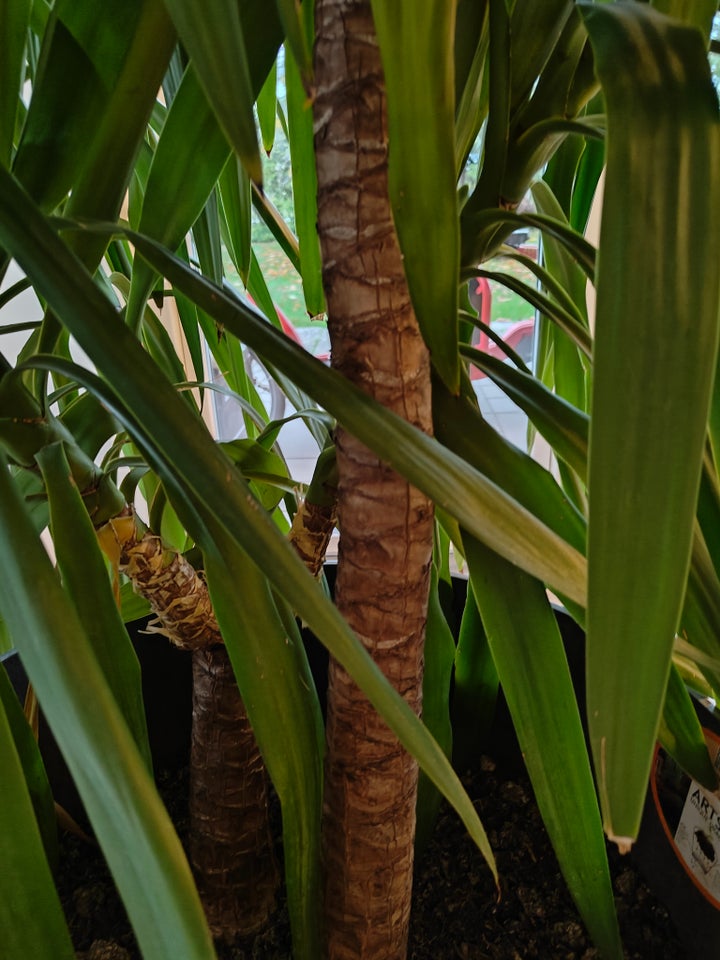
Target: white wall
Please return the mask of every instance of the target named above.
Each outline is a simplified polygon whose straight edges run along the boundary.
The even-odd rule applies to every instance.
[[[26,290],[17,296],[0,311],[0,351],[10,363],[14,363],[20,350],[30,334],[30,330],[17,333],[5,333],[4,328],[16,324],[31,321],[40,321],[42,317],[42,311],[39,302],[32,291]],[[22,278],[22,274],[16,264],[12,263],[5,278],[0,286],[0,291],[4,291]]]

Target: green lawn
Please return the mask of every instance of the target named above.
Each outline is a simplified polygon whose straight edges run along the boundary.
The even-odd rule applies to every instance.
[[[493,324],[497,322],[511,323],[527,319],[532,319],[534,315],[534,309],[521,297],[498,283],[491,281],[492,304],[491,319]],[[491,259],[486,265],[486,269],[512,274],[530,285],[534,285],[535,279],[528,269],[514,261],[503,257]]]
[[[286,257],[274,242],[256,243],[255,250],[269,288],[275,302],[296,327],[311,327],[313,323],[308,316],[305,308],[300,280]],[[526,319],[532,319],[534,312],[527,302],[498,283],[491,282],[492,298],[492,322],[515,322]],[[487,269],[512,273],[531,284],[535,281],[530,271],[513,261],[506,258],[497,258],[488,262]]]
[[[300,279],[294,269],[278,246],[273,241],[255,244],[254,249],[269,289],[276,306],[280,308],[296,327],[304,327],[312,324],[305,307]]]

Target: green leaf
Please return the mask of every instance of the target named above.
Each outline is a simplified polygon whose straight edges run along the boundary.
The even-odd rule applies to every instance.
[[[569,219],[572,226],[579,231],[584,233],[587,228],[593,203],[597,192],[600,179],[605,160],[605,144],[596,140],[587,142],[580,160],[574,185]]]
[[[50,142],[39,152],[30,147],[31,168],[46,197],[46,184],[56,182],[45,167],[37,172],[47,150],[60,152],[59,175],[66,177],[64,189],[71,188],[65,211],[78,215],[114,219],[118,214],[132,176],[132,167],[142,141],[159,86],[175,42],[175,35],[162,0],[133,1],[128,4],[115,1],[104,6],[101,18],[82,4],[64,3],[67,25],[74,38],[83,44],[79,54],[70,46],[61,45],[61,55],[43,89],[49,92],[49,104],[41,98],[40,117],[44,123],[42,110],[47,108],[49,132],[41,131]],[[72,105],[66,123],[67,99],[60,105],[55,102],[57,84],[61,90],[72,80],[74,67],[85,71],[84,57],[91,61],[99,79],[87,77],[86,81],[95,99],[84,108],[84,97],[78,98],[79,112]],[[75,251],[89,268],[95,270],[107,243],[99,237],[78,236],[72,240]],[[57,321],[51,314],[46,314],[38,343],[38,350],[54,349],[59,333]],[[44,392],[44,385],[40,382],[36,392]],[[68,52],[72,60],[66,63]]]
[[[460,368],[457,347],[458,278],[460,249],[456,184],[454,46],[456,0],[400,0],[390,4],[373,0],[372,8],[385,73],[389,137],[392,147],[389,154],[389,186],[394,218],[415,313],[438,374],[452,392],[459,392]]]
[[[544,2],[535,2],[515,3],[512,10],[511,29],[513,40],[513,59],[512,82],[514,108],[529,97],[538,77],[542,72],[559,40],[573,7],[573,0],[544,0]]]
[[[276,331],[248,306],[207,285],[205,280],[141,236],[130,233],[138,248],[170,277],[175,285],[194,298],[231,332],[240,337],[259,355],[287,375],[384,459],[435,500],[438,505],[462,520],[466,528],[487,541],[501,553],[552,584],[563,594],[584,604],[584,565],[582,557],[521,508],[482,475],[432,440],[376,403],[335,371],[326,367],[289,339]]]
[[[127,581],[122,584],[120,592],[121,609],[121,615],[124,623],[130,623],[136,620],[139,620],[149,615],[151,611],[149,602],[135,593],[131,582]]]
[[[3,665],[0,669],[0,712],[4,711],[21,766],[32,804],[46,857],[53,870],[57,867],[59,853],[57,830],[57,820],[52,793],[36,737],[27,720],[22,707]]]
[[[444,754],[403,699],[391,687],[273,523],[257,505],[240,476],[197,419],[188,417],[183,403],[109,303],[6,172],[0,171],[0,241],[9,247],[40,290],[50,293],[54,308],[107,379],[120,385],[130,411],[95,375],[72,369],[79,382],[91,384],[152,456],[166,486],[180,498],[201,504],[213,524],[219,523],[238,546],[252,553],[253,559],[361,687],[394,732],[457,810],[493,870],[494,860],[476,812]],[[269,325],[249,307],[242,309],[257,344],[275,345],[277,358],[295,359],[297,370],[306,373],[304,386],[311,388],[323,378],[331,398],[346,381]],[[184,291],[210,295],[196,297],[203,307],[209,306],[218,321],[236,324],[239,305],[175,258],[137,234],[131,234],[157,255],[153,265],[167,266],[182,281]],[[395,428],[386,439],[388,450],[396,451],[398,436],[412,439],[413,456],[406,452],[406,460],[417,471],[417,460],[428,457],[435,463],[452,464],[453,457],[400,418],[388,418]],[[344,408],[363,428],[364,434],[374,436],[389,413],[361,392],[344,387]],[[570,562],[577,587],[582,561],[568,545],[556,544]],[[208,542],[208,531],[191,518],[197,543]],[[482,478],[470,470],[464,498]],[[482,528],[473,510],[462,510],[473,527]],[[498,502],[501,510],[510,506],[502,495]],[[163,907],[162,897],[153,897],[153,906]],[[506,528],[512,540],[513,521]]]
[[[436,434],[443,443],[526,508],[529,513],[541,520],[578,550],[584,553],[586,532],[584,518],[571,504],[550,473],[536,461],[500,436],[483,418],[476,406],[462,398],[454,398],[435,384],[433,394],[433,411]],[[451,505],[448,512],[455,513]]]
[[[590,439],[590,482],[588,634],[588,717],[606,832],[627,849],[638,831],[686,581],[717,346],[720,182],[715,173],[720,162],[717,103],[700,33],[661,16],[643,4],[578,5],[587,24],[608,109],[608,161],[600,245],[602,261],[598,277],[593,410]]]
[[[484,371],[528,416],[538,431],[548,442],[558,457],[564,460],[583,480],[586,476],[587,468],[589,417],[559,396],[549,390],[535,377],[511,366],[498,358],[474,349],[462,347],[461,354],[471,359],[476,367]]]
[[[286,55],[285,68],[288,120],[288,138],[290,147],[295,223],[299,246],[300,269],[307,313],[312,317],[321,315],[326,310],[322,282],[320,245],[317,230],[317,177],[315,161],[312,104],[305,92],[298,69],[291,55]]]
[[[0,4],[0,35],[3,41],[3,56],[0,62],[0,163],[9,168],[13,151],[17,116],[22,86],[24,79],[24,65],[25,47],[32,6],[31,0],[3,0]]]
[[[571,311],[543,294],[534,286],[529,285],[513,275],[496,271],[480,269],[475,274],[479,277],[484,277],[502,284],[508,289],[519,295],[538,311],[552,319],[568,338],[587,356],[591,356],[592,346],[592,339],[587,326],[578,320],[575,310]]]
[[[221,219],[219,214],[217,193],[214,189],[208,197],[203,209],[193,225],[192,234],[198,263],[203,274],[209,277],[216,283],[221,284],[224,271],[222,244],[220,225]]]
[[[216,527],[213,532],[214,545],[205,552],[205,566],[213,603],[255,736],[282,807],[285,873],[293,939],[293,955],[299,960],[315,960],[321,953],[319,911],[321,900],[320,865],[320,822],[322,790],[323,723],[313,681],[298,630],[288,634],[267,581],[246,553],[239,551],[230,538]]]
[[[220,199],[223,217],[221,225],[224,232],[224,239],[230,255],[243,283],[247,286],[251,259],[251,224],[252,204],[251,181],[245,169],[234,157],[230,157],[224,168],[219,181]]]
[[[65,0],[53,8],[43,40],[42,52],[35,79],[33,93],[13,167],[14,173],[43,209],[53,209],[65,195],[84,156],[104,93],[98,68],[82,46],[77,21],[72,32],[62,20],[73,4]],[[102,31],[111,31],[117,25],[112,14],[98,19],[95,11],[85,9],[87,21],[92,17]],[[117,40],[119,48],[123,32],[132,24],[139,5],[133,2]],[[76,91],[76,96],[69,98],[65,95],[69,85]],[[103,43],[105,38],[100,36],[98,42]],[[82,13],[77,9],[76,16],[81,17]]]
[[[0,617],[0,656],[13,650],[12,642],[8,634],[7,628],[4,620]]]
[[[97,539],[80,494],[72,480],[62,444],[57,443],[44,447],[36,457],[45,481],[50,510],[51,533],[64,588],[74,605],[100,667],[134,738],[141,755],[151,772],[152,766],[141,685],[140,667],[114,600],[111,583]]]
[[[213,946],[185,856],[142,760],[113,699],[72,604],[66,598],[41,542],[37,539],[3,461],[0,473],[0,561],[5,574],[0,580],[0,608],[7,621],[45,715],[69,767],[128,912],[146,960],[166,960],[170,956],[201,960],[214,957]],[[14,881],[14,871],[4,869],[0,874]],[[0,898],[4,906],[13,902],[12,895]],[[55,951],[63,950],[61,937],[55,942]],[[33,923],[28,926],[40,933],[42,925]],[[21,927],[4,922],[3,930]]]
[[[681,635],[687,639],[696,653],[701,652],[716,661],[720,656],[720,580],[702,537],[696,536],[693,541],[692,558],[681,621]],[[696,661],[714,690],[720,692],[720,671],[715,671],[713,666],[707,667],[698,657]]]
[[[534,227],[540,230],[543,235],[553,237],[563,243],[590,280],[594,279],[596,252],[593,246],[566,223],[554,217],[541,214],[523,214],[508,210],[485,209],[472,216],[472,227],[477,230],[488,229],[505,223],[515,229],[525,226]],[[464,276],[474,276],[478,262],[475,250],[469,249],[463,252],[462,271]],[[473,237],[469,234],[469,245]]]
[[[238,439],[222,445],[231,459],[241,470],[246,479],[253,481],[250,486],[257,498],[267,510],[271,511],[279,502],[282,496],[282,490],[277,486],[262,480],[272,477],[288,482],[287,468],[283,459],[277,454],[267,450],[256,441],[251,439]]]
[[[145,190],[139,229],[173,249],[178,247],[201,212],[229,156],[230,149],[191,65],[186,71],[169,111],[153,159]],[[138,326],[145,302],[155,280],[155,273],[143,262],[135,263],[127,311],[131,327]]]
[[[453,732],[450,720],[450,691],[455,649],[455,642],[442,608],[438,591],[438,571],[433,567],[430,590],[425,639],[422,699],[422,715],[424,723],[448,757],[452,755]],[[421,848],[431,836],[441,801],[441,794],[424,773],[421,773],[418,786],[416,838],[416,848]]]
[[[599,809],[582,726],[560,633],[543,585],[496,556],[471,537],[463,537],[471,584],[479,607],[498,674],[506,698],[538,805],[569,889],[585,923],[603,957],[622,959],[623,952],[620,940]]]
[[[709,443],[707,443],[703,465],[697,510],[697,517],[699,528],[713,566],[716,570],[720,570],[720,476],[715,469]]]
[[[78,445],[89,457],[94,458],[106,442],[121,429],[119,422],[91,394],[84,393],[64,409],[60,417],[60,421],[70,432]]]
[[[156,95],[176,41],[175,33],[162,0],[146,0],[139,5],[136,18],[131,18],[132,4],[114,3],[108,17],[108,5],[104,5],[102,19],[82,4],[71,4],[74,17],[83,18],[83,31],[89,33],[85,47],[103,77],[105,87],[99,114],[93,117],[93,138],[79,145],[83,165],[72,184],[72,191],[65,213],[111,219],[118,215],[132,175],[134,163],[156,103]],[[89,252],[80,254],[88,265],[94,269],[103,250],[92,243]],[[103,22],[104,43],[98,43],[98,19]],[[107,63],[113,64],[118,63],[111,72]],[[131,27],[133,32],[122,42]]]
[[[547,235],[543,243],[543,257],[549,274],[555,279],[556,287],[547,287],[552,299],[558,300],[558,310],[561,301],[560,289],[569,302],[564,309],[578,320],[576,327],[568,324],[563,320],[564,314],[545,314],[556,321],[550,329],[542,331],[545,349],[550,352],[552,372],[545,373],[545,378],[559,394],[580,410],[588,410],[591,381],[590,369],[586,359],[591,355],[588,348],[591,344],[586,306],[587,280],[585,273],[568,248],[559,238]],[[540,180],[532,188],[533,197],[540,211],[560,222],[568,229],[572,229],[560,204],[546,183]],[[576,335],[576,330],[584,331],[585,339]]]
[[[112,0],[104,5],[101,18],[93,8],[67,0],[54,5],[43,40],[41,58],[26,121],[14,166],[16,175],[44,209],[53,209],[73,185],[73,208],[77,212],[114,217],[129,179],[129,169],[175,39],[161,0],[142,3],[138,0]],[[70,87],[75,96],[65,96]]]
[[[313,69],[312,60],[312,37],[313,31],[307,28],[312,25],[312,10],[313,4],[305,4],[301,5],[300,0],[275,0],[277,9],[287,37],[287,44],[292,53],[293,58],[299,69],[303,84],[308,90],[311,86]],[[310,23],[308,23],[308,6],[310,10]]]
[[[0,855],[3,865],[0,875],[0,926],[3,932],[3,956],[8,960],[74,960],[75,953],[49,866],[45,856],[32,805],[7,718],[0,699],[0,766],[3,771],[3,798],[0,825]]]
[[[182,41],[190,56],[201,83],[225,136],[255,182],[262,183],[262,167],[257,141],[253,110],[254,94],[246,49],[245,34],[238,4],[232,0],[217,0],[210,6],[200,6],[191,0],[167,0],[167,7]]]
[[[713,19],[717,11],[717,5],[716,0],[651,0],[652,6],[660,12],[672,17],[682,20],[699,28],[703,36],[707,41],[707,45],[709,41]]]
[[[586,145],[581,138],[571,137],[565,140],[556,151],[547,166],[542,179],[549,185],[561,208],[565,217],[569,219],[574,191],[576,173]]]
[[[456,153],[459,172],[464,165],[477,136],[487,111],[487,85],[482,84],[488,45],[487,14],[487,0],[481,3],[470,0],[458,0],[455,27],[455,89],[456,111]]]
[[[478,751],[486,741],[495,710],[499,686],[498,676],[486,634],[473,592],[468,589],[459,635],[454,666],[453,717],[454,748],[453,759],[456,766],[470,764],[478,761]]]
[[[718,787],[718,776],[711,762],[701,725],[686,687],[676,667],[673,665],[670,672],[659,735],[660,742],[670,756],[691,776],[707,789],[714,792]]]
[[[505,0],[489,0],[489,45],[487,73],[488,93],[489,98],[487,124],[484,137],[484,159],[478,182],[466,205],[467,213],[482,208],[486,205],[498,206],[502,197],[502,183],[507,165],[511,100],[511,51],[510,10]]]
[[[273,65],[267,78],[258,95],[256,105],[263,147],[269,156],[273,147],[277,120],[276,116],[277,106],[277,60]]]
[[[299,246],[297,239],[277,209],[265,194],[258,191],[256,187],[252,185],[252,201],[255,211],[270,231],[280,247],[296,271],[301,274]]]

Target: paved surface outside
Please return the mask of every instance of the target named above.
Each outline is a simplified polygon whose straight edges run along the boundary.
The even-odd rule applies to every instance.
[[[506,438],[523,450],[527,449],[526,435],[527,431],[527,416],[488,378],[473,381],[473,385],[479,400],[481,411],[490,424]],[[306,484],[311,478],[318,451],[316,443],[301,421],[293,421],[282,428],[279,437],[279,442],[293,479]]]

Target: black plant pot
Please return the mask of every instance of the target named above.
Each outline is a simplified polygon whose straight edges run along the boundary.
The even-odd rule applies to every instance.
[[[640,835],[632,855],[652,892],[665,904],[688,951],[689,956],[716,957],[720,946],[720,796],[706,792],[658,748],[654,760]],[[720,719],[698,701],[693,701],[717,768],[720,769]]]
[[[173,770],[186,765],[189,757],[192,708],[192,667],[190,654],[173,646],[163,637],[145,633],[150,616],[126,625],[140,663],[150,747],[155,770]],[[39,743],[50,785],[56,802],[80,824],[87,825],[87,820],[83,805],[56,741],[41,712],[39,723]],[[19,654],[13,652],[2,657],[2,663],[21,702],[24,698],[28,682]]]
[[[690,955],[715,956],[720,942],[720,904],[699,881],[698,873],[720,873],[720,817],[707,808],[703,833],[712,846],[703,847],[703,838],[696,838],[695,870],[683,855],[676,837],[683,811],[696,786],[658,751],[639,838],[630,856],[646,880],[648,887],[666,906]],[[191,655],[172,646],[163,638],[143,633],[147,618],[127,626],[140,661],[150,743],[155,770],[179,769],[187,763],[191,733],[192,675]],[[478,743],[478,754],[488,751],[508,778],[525,767],[505,699],[500,692],[485,743]],[[49,728],[40,718],[40,746],[55,799],[81,824],[87,823],[80,798]],[[558,608],[556,613],[582,716],[585,703],[584,632],[567,613]],[[328,656],[325,647],[305,628],[303,638],[323,709],[327,684]],[[467,580],[458,576],[442,598],[452,630],[457,634],[467,594]],[[0,658],[21,700],[28,683],[17,653]],[[695,705],[703,725],[720,742],[720,721],[700,704]],[[325,572],[332,592],[335,579],[335,565],[328,565]],[[698,830],[695,818],[693,833]]]

